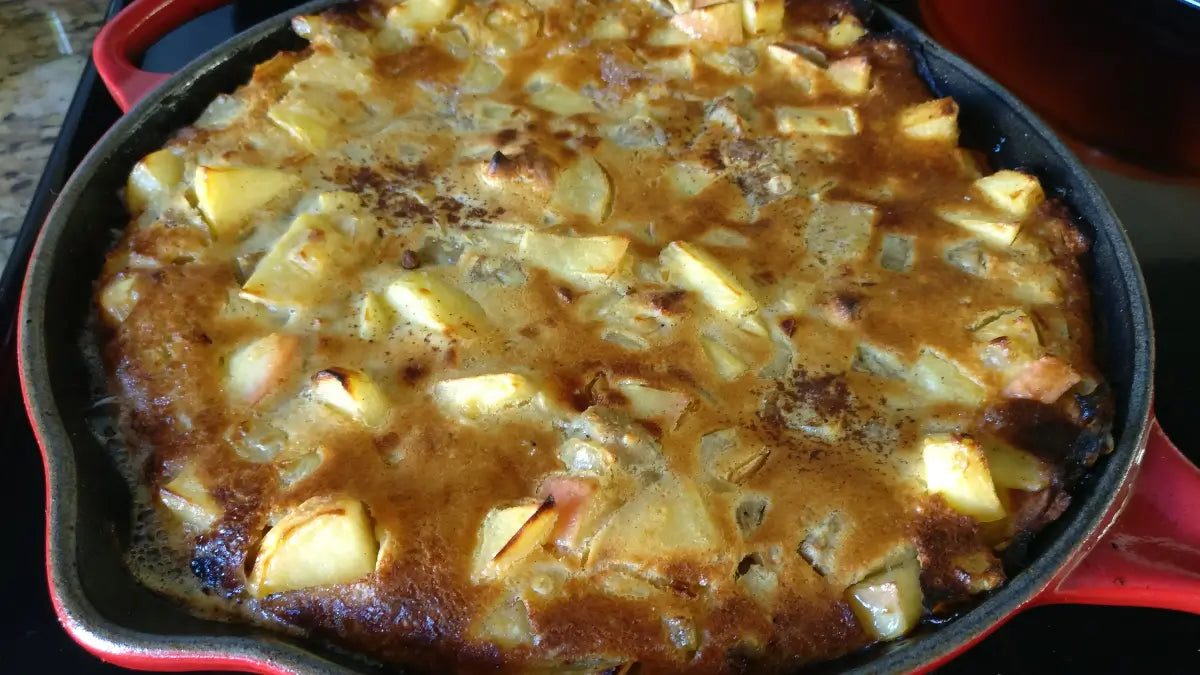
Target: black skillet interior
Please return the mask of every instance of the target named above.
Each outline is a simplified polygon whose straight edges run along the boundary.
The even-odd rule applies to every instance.
[[[271,636],[251,628],[200,620],[136,583],[123,564],[122,551],[129,532],[130,499],[121,476],[85,423],[94,398],[79,344],[89,334],[84,319],[92,313],[91,293],[114,232],[124,227],[126,216],[117,194],[135,160],[160,146],[176,129],[193,121],[212,98],[248,79],[254,65],[279,51],[303,46],[280,18],[242,34],[180,73],[167,93],[156,94],[115,127],[80,166],[50,217],[30,271],[22,368],[34,382],[44,373],[48,384],[30,389],[48,451],[54,488],[51,556],[58,580],[56,591],[65,605],[98,639],[149,649],[258,653],[278,664],[312,670],[388,670],[307,642]],[[952,95],[960,105],[964,145],[987,151],[994,166],[1029,169],[1068,204],[1093,242],[1090,270],[1101,364],[1117,397],[1116,436],[1119,448],[1081,483],[1073,507],[1033,543],[1030,563],[1003,589],[949,625],[924,627],[907,640],[859,654],[821,668],[880,671],[910,670],[949,652],[1012,612],[1035,593],[1078,547],[1101,519],[1134,458],[1148,412],[1152,361],[1149,316],[1144,287],[1126,237],[1104,198],[1080,165],[1036,118],[997,85],[934,44],[904,19],[865,0],[854,1],[873,30],[892,34],[908,44],[923,76],[938,95]],[[335,3],[319,0],[302,8],[309,11]],[[318,656],[305,661],[305,651]]]

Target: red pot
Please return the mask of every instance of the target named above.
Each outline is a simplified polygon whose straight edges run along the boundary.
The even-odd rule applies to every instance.
[[[92,397],[80,384],[84,365],[77,343],[111,230],[126,224],[116,195],[133,163],[191,121],[214,96],[245,80],[252,66],[282,49],[299,47],[282,16],[239,35],[171,77],[139,71],[128,60],[168,30],[220,4],[222,0],[138,0],[101,31],[93,51],[98,70],[127,115],[112,128],[77,169],[48,218],[32,257],[22,298],[18,344],[21,380],[27,408],[42,450],[47,474],[47,569],[54,606],[65,628],[81,645],[104,660],[132,668],[160,670],[235,669],[265,673],[353,671],[358,663],[315,643],[197,619],[134,583],[120,560],[120,531],[127,526],[128,510],[120,508],[124,487],[81,423]],[[1106,200],[1074,157],[1034,115],[994,82],[934,43],[898,15],[862,0],[856,4],[873,28],[890,30],[908,46],[936,92],[955,96],[963,110],[964,137],[991,148],[996,165],[1030,167],[1066,201],[1092,238],[1093,296],[1103,366],[1117,396],[1116,450],[1100,461],[1076,492],[1069,510],[1036,539],[1034,560],[1004,587],[946,626],[926,626],[909,638],[850,658],[840,665],[853,672],[927,671],[962,652],[1025,607],[1058,603],[1132,605],[1200,612],[1200,473],[1168,440],[1150,412],[1153,338],[1144,284],[1128,241]],[[296,11],[316,11],[336,3],[318,0]]]

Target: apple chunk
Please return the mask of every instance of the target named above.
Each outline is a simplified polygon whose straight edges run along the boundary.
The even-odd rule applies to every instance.
[[[496,413],[525,404],[537,394],[537,389],[529,379],[522,375],[514,373],[499,373],[462,378],[443,380],[434,385],[434,398],[443,406],[466,418],[476,418],[483,415]]]
[[[526,261],[544,269],[553,275],[571,281],[590,283],[605,279],[616,271],[628,248],[629,239],[618,236],[603,236],[573,237],[528,231],[523,235],[519,245],[520,256]]]
[[[1001,170],[991,175],[977,179],[973,184],[992,204],[1018,218],[1026,218],[1045,198],[1043,190],[1037,178],[1020,172],[1009,170]]]
[[[320,371],[312,377],[312,392],[315,399],[355,419],[369,427],[379,427],[385,422],[389,411],[388,401],[375,383],[364,372],[339,368],[329,368]]]
[[[782,30],[785,10],[784,0],[741,0],[743,26],[746,33],[752,35],[776,33]]]
[[[920,565],[914,556],[897,566],[871,576],[848,588],[845,595],[854,614],[869,635],[879,640],[893,640],[901,637],[915,627],[923,612],[923,596],[920,584]]]
[[[740,318],[757,310],[759,305],[748,289],[713,255],[698,247],[684,241],[674,241],[662,250],[659,257],[660,263],[669,276],[669,283],[695,292],[715,310],[732,318]]]
[[[236,352],[229,358],[226,390],[234,401],[251,405],[256,405],[282,386],[295,371],[300,353],[300,336],[278,333],[273,333],[257,339]]]
[[[272,594],[313,587],[352,583],[374,572],[379,549],[370,518],[361,502],[352,498],[319,496],[305,501],[281,519],[263,538],[247,586],[254,597],[261,598]]]
[[[1028,491],[1036,491],[1048,488],[1053,478],[1053,472],[1049,464],[1029,452],[1014,447],[996,439],[986,439],[983,445],[989,469],[994,483],[997,487]]]
[[[1070,389],[1081,381],[1081,375],[1063,360],[1053,356],[1045,356],[1025,366],[1005,387],[1003,393],[1010,398],[1024,398],[1036,400],[1045,403],[1053,403]]]
[[[558,516],[549,537],[560,550],[569,551],[577,548],[584,530],[585,521],[590,520],[589,514],[594,495],[598,488],[597,479],[559,475],[548,478],[542,483],[538,494],[553,499]]]
[[[160,502],[176,515],[182,522],[194,530],[202,531],[209,529],[221,514],[221,508],[210,495],[201,480],[194,464],[188,463],[173,478],[160,489],[158,494]]]
[[[195,171],[193,182],[198,207],[213,228],[215,236],[220,237],[236,235],[247,223],[255,212],[283,202],[296,194],[302,182],[298,176],[281,170],[249,167],[213,167],[199,166]]]
[[[923,439],[923,456],[927,488],[930,493],[941,495],[952,508],[981,522],[990,522],[1004,518],[1005,512],[996,491],[984,451],[975,439],[966,434],[934,434]]]
[[[738,3],[732,2],[697,9],[671,17],[671,25],[695,39],[719,43],[741,43],[743,39],[743,21],[742,10]]]
[[[459,5],[458,0],[407,0],[391,7],[386,14],[386,22],[390,27],[418,31],[432,28],[453,16]]]
[[[463,290],[434,274],[421,270],[404,273],[389,285],[385,294],[388,301],[402,318],[415,325],[442,333],[473,332],[482,328],[486,323],[486,316],[481,306]]]
[[[138,290],[138,277],[133,274],[116,278],[105,285],[98,296],[98,302],[106,317],[114,323],[121,323],[130,315],[140,298],[140,294]]]
[[[570,166],[565,169],[558,178],[549,204],[551,208],[564,213],[578,215],[593,223],[597,223],[604,219],[610,208],[612,197],[612,188],[610,178],[601,165],[588,154],[580,157]]]
[[[162,149],[146,156],[136,164],[129,177],[126,188],[126,202],[131,212],[135,214],[142,212],[153,202],[162,198],[183,179],[184,167],[183,160],[169,149]]]
[[[616,567],[658,574],[666,564],[684,559],[708,562],[719,559],[725,549],[724,538],[708,511],[708,507],[693,483],[682,479],[667,478],[645,489],[615,512],[602,529],[594,537],[586,563],[589,568],[598,569]]]
[[[624,380],[617,383],[616,388],[626,399],[628,408],[634,417],[653,421],[663,425],[664,430],[672,430],[677,426],[680,418],[691,404],[691,398],[683,393],[655,388],[637,380]]]
[[[899,124],[901,132],[911,139],[925,141],[939,141],[957,143],[959,131],[957,122],[958,106],[952,98],[947,97],[911,106],[902,110],[899,116]]]
[[[472,579],[477,583],[497,578],[545,542],[553,530],[557,517],[554,498],[548,496],[544,500],[527,502],[516,506],[494,509],[488,513],[483,522],[472,568]]]

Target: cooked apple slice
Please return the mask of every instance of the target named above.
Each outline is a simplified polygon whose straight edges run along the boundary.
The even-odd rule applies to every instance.
[[[369,376],[362,372],[340,368],[329,368],[317,372],[312,378],[312,392],[315,399],[355,419],[369,427],[379,427],[386,421],[390,406],[386,397]]]
[[[980,342],[987,342],[1003,337],[1011,343],[1018,344],[1032,351],[1040,347],[1040,340],[1034,320],[1023,309],[1007,309],[996,313],[990,313],[986,315],[971,328],[974,339]]]
[[[757,310],[759,305],[748,289],[715,257],[703,249],[684,241],[674,241],[662,250],[659,257],[660,263],[667,274],[669,283],[695,292],[715,310],[731,318],[743,317]]]
[[[913,383],[938,400],[957,402],[973,406],[981,405],[986,397],[986,390],[963,372],[960,368],[931,349],[924,349],[910,371]]]
[[[567,117],[580,114],[594,113],[598,111],[591,98],[558,82],[541,82],[528,96],[530,104],[559,116]]]
[[[537,393],[537,388],[529,379],[522,375],[514,373],[499,373],[462,378],[443,380],[434,385],[434,397],[439,404],[466,418],[476,418],[484,415],[495,414],[507,409],[523,405],[531,400]]]
[[[161,487],[158,494],[160,502],[170,510],[186,525],[193,530],[202,531],[208,530],[221,515],[222,509],[211,496],[201,480],[194,464],[188,463],[167,483]]]
[[[352,583],[374,572],[379,547],[367,511],[359,500],[350,498],[319,496],[307,500],[285,515],[263,538],[246,587],[255,598],[262,598],[271,594],[313,587]]]
[[[873,575],[849,587],[846,592],[846,599],[859,622],[871,637],[880,640],[893,640],[903,636],[915,627],[923,614],[923,595],[920,584],[920,565],[914,555],[898,566]]]
[[[679,392],[655,388],[635,380],[624,380],[616,383],[616,388],[627,400],[627,407],[635,418],[651,420],[663,426],[664,430],[672,430],[677,426],[680,418],[691,404],[691,398]]]
[[[1027,217],[1045,198],[1043,190],[1037,178],[1017,171],[1001,170],[991,175],[977,179],[974,184],[992,204],[1019,219]]]
[[[581,216],[593,223],[599,223],[608,214],[612,197],[612,189],[610,180],[604,169],[589,155],[582,155],[559,176],[549,204],[551,208],[564,213]]]
[[[392,28],[419,31],[427,30],[434,27],[447,20],[457,12],[460,0],[407,0],[390,8],[386,15],[387,24]]]
[[[523,234],[519,246],[520,256],[526,261],[544,269],[553,275],[566,280],[591,284],[611,276],[618,268],[629,246],[629,239],[621,236],[603,236],[575,237],[528,231]]]
[[[257,339],[237,351],[229,358],[228,365],[229,370],[225,388],[233,401],[249,405],[256,405],[282,386],[295,372],[298,365],[301,341],[299,336],[280,333],[272,333]]]
[[[255,212],[275,206],[281,206],[297,194],[302,182],[298,176],[282,170],[248,167],[216,167],[198,166],[195,171],[193,182],[198,207],[214,230],[214,234],[217,238],[236,235],[248,222]]]
[[[724,541],[696,487],[685,479],[670,477],[644,489],[635,497],[617,510],[593,539],[586,564],[591,569],[618,567],[655,574],[661,572],[661,566],[685,558],[704,563],[720,558],[724,549]]]
[[[295,308],[306,308],[318,304],[325,292],[326,282],[336,267],[352,262],[355,255],[346,236],[342,234],[327,215],[303,213],[297,216],[285,232],[259,262],[243,286],[242,295],[247,298],[273,305]]]
[[[591,513],[592,500],[600,485],[594,478],[567,476],[551,476],[544,481],[538,491],[539,497],[553,499],[557,517],[549,538],[563,551],[575,550],[580,544],[580,540]]]
[[[746,362],[726,346],[717,341],[704,337],[700,338],[701,347],[712,364],[714,369],[721,378],[729,381],[736,380],[748,372],[749,366]]]
[[[377,341],[385,338],[392,329],[394,318],[393,312],[384,297],[377,293],[366,292],[360,306],[358,332],[361,339],[368,341]]]
[[[161,201],[171,189],[183,180],[184,166],[183,160],[169,149],[162,149],[145,156],[136,164],[129,177],[126,187],[126,202],[131,213],[136,215],[142,212],[153,202]]]
[[[784,15],[784,0],[741,0],[742,19],[744,31],[750,35],[758,35],[776,33],[782,30]]]
[[[981,239],[996,246],[1003,247],[1011,246],[1021,229],[1020,223],[1007,220],[1005,216],[997,217],[971,207],[961,206],[946,206],[936,209],[937,215],[944,220],[960,227],[976,235]]]
[[[506,572],[514,565],[543,544],[550,536],[558,516],[553,497],[548,497],[539,501],[530,501],[516,506],[492,509],[484,519],[481,529],[472,567],[472,580],[477,583],[497,578]]]
[[[1005,387],[1003,393],[1010,398],[1023,398],[1036,400],[1045,403],[1052,403],[1081,381],[1082,376],[1063,360],[1053,356],[1045,356],[1025,366]]]
[[[873,229],[879,217],[879,211],[872,205],[864,203],[820,200],[814,203],[805,228],[805,244],[809,253],[826,265],[838,265],[855,261],[863,257],[870,245]]]
[[[861,127],[860,119],[856,109],[848,106],[834,107],[812,107],[806,108],[782,106],[775,109],[776,126],[780,133],[788,134],[830,136],[853,136],[859,134]]]
[[[865,55],[840,59],[830,63],[826,72],[829,79],[842,91],[852,94],[861,94],[866,92],[869,88],[871,68]]]
[[[368,60],[351,56],[341,49],[315,50],[309,56],[296,64],[292,68],[283,78],[284,82],[294,87],[316,85],[329,88],[363,94],[370,90],[373,78]]]
[[[840,17],[836,23],[829,28],[826,42],[829,47],[836,49],[843,49],[849,46],[866,34],[866,30],[856,16],[847,14]]]
[[[990,522],[1004,518],[1005,512],[997,494],[983,449],[975,439],[966,434],[934,434],[924,438],[922,448],[927,488],[930,493],[941,495],[952,508],[980,522]]]
[[[118,276],[108,283],[101,291],[97,301],[107,317],[114,323],[121,323],[131,314],[139,299],[138,284],[138,277],[134,275]]]
[[[699,452],[702,463],[708,473],[718,479],[734,483],[739,483],[747,479],[761,468],[770,454],[767,448],[760,445],[743,443],[734,429],[724,429],[708,433],[700,439]]]
[[[443,333],[459,333],[480,331],[488,321],[482,307],[464,291],[434,274],[423,270],[403,272],[386,290],[386,299],[402,318],[421,327]]]
[[[695,39],[718,43],[741,43],[743,39],[743,25],[742,10],[738,2],[731,2],[695,9],[672,17],[671,25]]]
[[[914,105],[902,110],[899,116],[899,125],[902,133],[912,139],[924,141],[939,141],[957,144],[959,131],[957,122],[958,106],[952,98],[947,97]]]
[[[1032,492],[1048,488],[1053,478],[1053,472],[1050,465],[1029,452],[1016,448],[998,439],[991,438],[982,443],[990,472],[995,486],[999,488],[1008,488]]]
[[[339,137],[337,131],[342,122],[339,112],[344,103],[338,99],[318,94],[321,89],[309,87],[303,91],[296,89],[289,92],[267,110],[267,117],[274,123],[310,151],[320,151],[331,147]],[[330,90],[329,95],[338,93]]]
[[[766,52],[773,62],[779,65],[795,83],[808,93],[813,93],[819,84],[825,77],[825,55],[814,48],[804,45],[772,44],[767,47]],[[781,124],[783,118],[776,114]]]
[[[563,442],[558,449],[558,456],[568,470],[573,472],[602,474],[610,470],[615,462],[615,458],[611,452],[601,444],[578,438],[570,438]]]
[[[666,180],[674,190],[687,197],[693,197],[697,195],[719,178],[719,173],[703,163],[691,161],[685,161],[668,166],[665,172]]]
[[[513,594],[506,594],[488,611],[483,615],[474,631],[477,636],[488,644],[504,648],[510,648],[534,644],[534,628],[531,622],[528,609],[519,595]]]

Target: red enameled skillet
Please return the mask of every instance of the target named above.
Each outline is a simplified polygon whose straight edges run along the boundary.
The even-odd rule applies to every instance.
[[[47,572],[54,605],[64,627],[81,645],[104,660],[132,668],[160,670],[223,669],[262,672],[389,672],[388,668],[309,640],[276,635],[255,628],[199,619],[137,584],[121,558],[130,533],[130,497],[123,479],[89,425],[97,393],[90,381],[86,350],[92,290],[113,234],[127,223],[118,194],[133,163],[197,117],[211,99],[247,80],[254,65],[281,50],[303,46],[289,29],[288,15],[276,17],[240,34],[170,77],[138,70],[129,60],[169,30],[220,4],[222,0],[137,0],[102,31],[93,47],[96,65],[116,100],[126,112],[77,168],[47,219],[29,265],[19,312],[19,367],[26,405],[43,453],[47,479]],[[951,95],[960,103],[964,145],[989,150],[995,167],[1021,167],[1038,175],[1049,191],[1065,201],[1092,242],[1089,265],[1100,363],[1116,397],[1115,448],[1083,478],[1066,513],[1032,541],[1009,583],[951,622],[925,625],[903,641],[871,649],[817,669],[864,673],[927,671],[966,649],[1023,608],[1054,603],[1137,605],[1200,612],[1200,473],[1168,440],[1152,416],[1153,335],[1145,286],[1128,240],[1108,202],[1076,159],[1030,111],[989,78],[934,43],[899,15],[865,0],[855,3],[872,30],[890,34],[908,45],[922,75],[938,95]],[[315,12],[338,3],[333,0],[315,0],[292,13]]]

